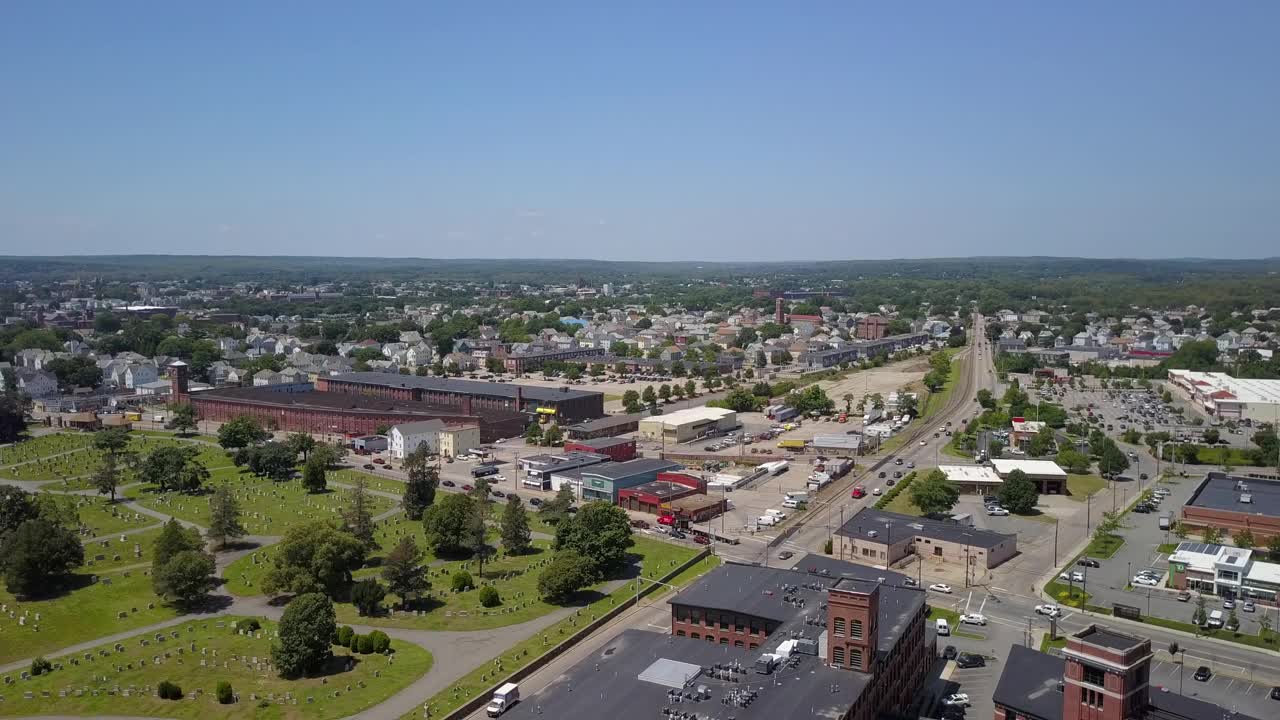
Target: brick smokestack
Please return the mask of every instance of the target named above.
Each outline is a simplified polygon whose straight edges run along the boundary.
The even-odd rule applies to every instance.
[[[775,322],[780,325],[785,323],[784,302],[782,298],[777,298],[775,301]]]
[[[186,363],[179,360],[168,366],[168,370],[171,381],[171,401],[175,404],[181,404],[189,402],[189,390],[188,367]]]

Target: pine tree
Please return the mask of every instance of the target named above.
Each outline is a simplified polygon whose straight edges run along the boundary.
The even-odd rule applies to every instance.
[[[387,583],[391,591],[400,597],[402,606],[412,602],[417,596],[430,589],[430,583],[427,578],[422,563],[423,553],[411,536],[404,536],[387,555],[383,562],[382,577]]]
[[[346,530],[368,547],[376,547],[377,542],[374,536],[374,523],[371,511],[371,504],[367,489],[367,482],[363,476],[357,476],[355,487],[350,491],[348,508],[343,514]]]
[[[208,537],[218,543],[219,548],[225,547],[228,541],[237,539],[247,534],[241,522],[241,512],[238,502],[235,498],[230,487],[224,482],[215,491],[210,500],[210,522],[207,532]]]
[[[433,504],[439,480],[439,469],[429,462],[426,446],[421,446],[406,457],[404,467],[407,474],[407,480],[402,500],[402,506],[409,518],[416,521],[421,519],[426,509]]]
[[[477,577],[483,579],[483,568],[485,560],[493,549],[488,545],[486,536],[487,530],[486,522],[489,511],[489,483],[487,479],[481,478],[476,481],[471,493],[473,501],[471,508],[471,515],[468,519],[467,543],[479,565],[479,571]]]
[[[309,493],[315,494],[324,492],[327,488],[327,469],[323,459],[317,456],[313,456],[306,463],[304,467],[303,478],[303,484]]]
[[[518,555],[527,552],[531,545],[532,536],[528,521],[527,513],[521,500],[513,495],[508,498],[500,523],[501,539],[504,547],[508,553]]]

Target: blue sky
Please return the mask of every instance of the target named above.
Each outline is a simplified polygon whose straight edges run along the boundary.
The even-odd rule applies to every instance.
[[[1280,254],[1280,42],[1280,4],[1269,0],[1033,3],[695,2],[186,2],[10,1],[0,6],[0,254],[178,253],[747,260],[1015,255],[1260,257]]]

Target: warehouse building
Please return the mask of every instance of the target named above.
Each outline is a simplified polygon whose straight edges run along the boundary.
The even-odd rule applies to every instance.
[[[673,444],[683,443],[701,438],[720,435],[740,427],[736,412],[727,409],[702,406],[679,410],[668,414],[647,417],[639,422],[639,435],[643,439]]]
[[[1270,539],[1280,535],[1280,480],[1238,475],[1229,475],[1219,472],[1210,472],[1199,484],[1182,510],[1182,522],[1188,526],[1198,528],[1210,526],[1221,529],[1228,537],[1246,529],[1250,531],[1259,545],[1266,545]]]
[[[635,438],[606,437],[593,439],[569,441],[565,443],[563,447],[566,452],[575,451],[594,453],[606,455],[615,462],[624,462],[635,458],[638,453]]]
[[[623,489],[619,491],[618,505],[627,509],[656,515],[667,514],[676,514],[674,503],[686,498],[697,498],[697,501],[684,506],[698,509],[719,504],[706,496],[706,482],[700,477],[681,472],[660,472],[654,481]],[[700,522],[711,516],[698,512],[696,522]]]
[[[561,425],[599,418],[604,415],[602,393],[561,388],[550,388],[512,384],[371,372],[355,372],[342,375],[316,378],[316,389],[322,392],[430,403],[458,408],[467,413],[477,410],[496,410],[523,413],[527,416],[545,415],[553,417]]]
[[[1170,384],[1190,401],[1202,407],[1207,413],[1223,420],[1230,420],[1275,423],[1280,416],[1280,380],[1268,379],[1241,379],[1222,373],[1170,369],[1167,374]]]
[[[678,463],[655,458],[640,458],[621,463],[607,463],[596,466],[586,467],[576,471],[579,475],[580,481],[579,495],[583,501],[602,500],[616,505],[620,490],[644,484],[656,480],[659,473],[669,471],[683,469]]]
[[[598,438],[618,436],[638,430],[640,420],[649,416],[648,412],[623,415],[611,415],[588,421],[570,425],[564,428],[568,438],[574,440],[584,440]]]
[[[995,495],[1003,483],[1003,479],[990,466],[942,465],[938,469],[944,473],[948,480],[956,484],[959,488],[961,493],[984,495]]]
[[[906,349],[927,345],[932,337],[927,333],[912,333],[907,334],[883,337],[879,339],[850,342],[839,348],[801,353],[797,362],[809,368],[828,368],[847,362],[856,362],[879,355],[885,355]]]
[[[522,486],[545,490],[552,489],[552,476],[557,473],[561,473],[610,461],[609,456],[592,452],[570,451],[559,455],[541,454],[519,458],[518,466],[526,472],[526,476],[521,482]]]
[[[215,389],[187,396],[201,421],[226,422],[242,415],[253,417],[264,427],[272,431],[303,432],[312,434],[358,436],[374,434],[381,427],[437,419],[451,427],[462,426],[479,428],[481,443],[523,435],[527,419],[526,415],[509,410],[478,408],[466,412],[453,405],[439,405],[429,402],[316,391],[308,384]]]
[[[1017,554],[1017,535],[979,529],[953,522],[940,521],[864,507],[835,532],[838,557],[880,568],[889,567],[915,554],[951,564],[986,569],[995,567]]]
[[[1027,477],[1038,485],[1040,494],[1062,494],[1066,492],[1067,473],[1053,461],[1043,460],[1028,460],[1000,459],[990,459],[990,464],[1000,478],[1004,480],[1015,470],[1021,470]]]

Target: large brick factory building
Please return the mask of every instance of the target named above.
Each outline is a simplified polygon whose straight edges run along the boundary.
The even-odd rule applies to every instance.
[[[406,401],[428,402],[434,405],[460,408],[467,412],[484,409],[520,412],[530,416],[551,415],[561,426],[604,416],[604,397],[602,393],[561,388],[550,388],[511,384],[369,372],[357,372],[334,376],[316,378],[316,390],[329,393],[339,393]]]

